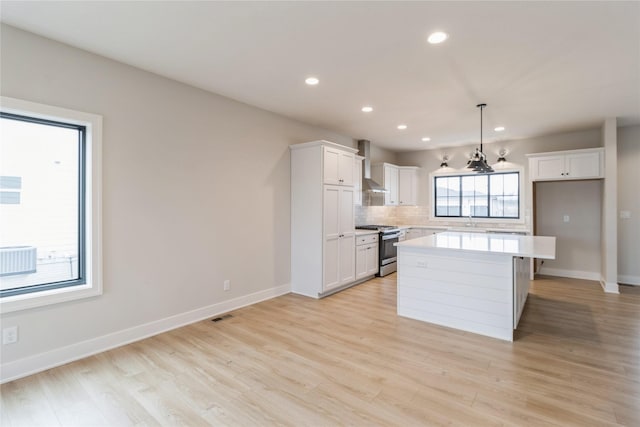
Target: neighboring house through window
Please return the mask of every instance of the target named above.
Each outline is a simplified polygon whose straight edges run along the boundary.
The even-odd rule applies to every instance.
[[[100,266],[100,169],[99,165],[101,120],[99,116],[2,97],[0,113],[0,301],[4,312],[101,293]]]
[[[501,173],[434,176],[434,217],[463,217],[509,219],[520,219],[520,179],[519,172],[503,172]]]

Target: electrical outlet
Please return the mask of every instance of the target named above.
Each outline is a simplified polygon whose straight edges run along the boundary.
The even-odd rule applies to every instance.
[[[3,328],[2,331],[2,345],[11,344],[18,342],[18,328],[17,326],[13,326],[11,327]]]
[[[230,279],[229,281],[228,279],[224,281],[224,283],[223,287],[224,291],[229,291],[230,289]]]
[[[568,215],[564,215],[563,217],[563,221],[566,223],[570,222],[570,216]]]

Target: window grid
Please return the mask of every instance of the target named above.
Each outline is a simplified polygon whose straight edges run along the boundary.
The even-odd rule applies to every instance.
[[[471,216],[475,218],[508,219],[518,219],[520,215],[520,193],[519,172],[499,172],[501,173],[486,174],[439,176],[434,178],[434,189],[435,217],[459,218]],[[479,189],[486,188],[486,194],[477,194]],[[511,187],[511,192],[505,189]],[[509,180],[508,185],[504,182]],[[457,191],[455,186],[457,182]]]

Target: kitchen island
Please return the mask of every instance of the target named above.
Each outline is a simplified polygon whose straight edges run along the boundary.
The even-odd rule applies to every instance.
[[[398,315],[513,342],[513,332],[519,321],[529,290],[531,258],[555,259],[555,237],[514,235],[510,234],[462,232],[443,232],[398,243],[397,304]]]

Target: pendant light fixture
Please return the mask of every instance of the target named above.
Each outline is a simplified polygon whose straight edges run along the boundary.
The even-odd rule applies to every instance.
[[[471,169],[475,172],[482,173],[490,173],[495,172],[493,168],[487,164],[486,159],[486,155],[482,152],[483,144],[483,110],[486,106],[486,104],[482,103],[477,105],[480,110],[480,145],[479,150],[477,147],[474,154],[468,164],[467,168]]]

